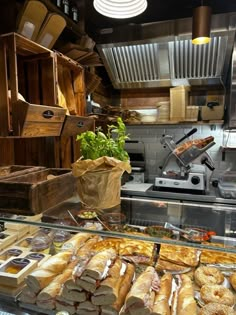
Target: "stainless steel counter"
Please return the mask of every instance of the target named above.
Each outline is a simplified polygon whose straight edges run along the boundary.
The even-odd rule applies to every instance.
[[[180,201],[192,201],[202,203],[221,204],[232,205],[236,205],[236,199],[228,199],[222,198],[219,194],[218,189],[212,186],[211,185],[210,190],[208,193],[204,194],[195,194],[179,192],[171,192],[167,191],[153,190],[153,185],[145,190],[145,189],[133,189],[131,185],[124,185],[121,190],[122,196],[135,196],[139,197],[163,199],[167,200],[168,199]],[[138,183],[134,186],[134,188],[138,185],[142,186],[144,184],[140,183],[139,185]]]

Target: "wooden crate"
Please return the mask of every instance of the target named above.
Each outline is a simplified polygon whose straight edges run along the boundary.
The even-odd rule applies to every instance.
[[[86,117],[79,116],[67,115],[65,120],[61,134],[61,135],[66,137],[71,136],[75,136],[84,132],[88,130],[94,131],[95,129],[95,123],[94,119]]]
[[[15,126],[16,133],[22,136],[31,137],[54,136],[60,136],[63,124],[65,117],[66,110],[58,107],[51,107],[47,106],[30,104],[21,100],[16,101],[18,102],[12,104],[12,109],[14,113],[17,122],[17,126]]]
[[[46,169],[20,176],[3,181],[0,181],[0,211],[8,212],[27,215],[33,215],[39,213],[73,196],[76,190],[76,179],[72,174],[71,169]]]
[[[0,180],[6,179],[22,175],[32,172],[40,170],[45,168],[46,167],[34,166],[16,165],[9,165],[7,166],[0,166]]]
[[[57,104],[67,109],[67,114],[75,115],[80,116],[84,116],[85,114],[86,100],[86,96],[84,74],[84,70],[82,66],[75,61],[67,57],[62,54],[57,52],[55,54],[56,70],[57,86],[56,84],[57,94]]]
[[[11,33],[0,36],[0,78],[2,83],[0,87],[0,107],[1,111],[0,124],[0,136],[9,136],[9,135],[30,137],[41,136],[59,136],[66,112],[71,114],[83,116],[85,113],[86,95],[84,81],[84,69],[76,62],[68,58],[63,55],[52,51],[16,33]],[[8,94],[9,89],[11,93],[10,101]],[[36,128],[32,127],[36,125]]]

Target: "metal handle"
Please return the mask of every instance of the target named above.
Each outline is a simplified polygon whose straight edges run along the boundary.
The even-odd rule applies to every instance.
[[[187,231],[186,231],[171,224],[167,222],[165,222],[164,228],[165,228],[178,231],[183,233],[186,234],[190,234],[191,232],[191,230]]]
[[[197,128],[194,128],[191,130],[184,136],[175,143],[178,144],[190,136],[197,132]]]

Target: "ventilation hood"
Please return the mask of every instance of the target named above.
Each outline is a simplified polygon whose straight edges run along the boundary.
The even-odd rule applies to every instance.
[[[230,63],[235,36],[236,20],[236,13],[225,14],[213,15],[211,25],[211,42],[206,45],[193,45],[191,41],[192,31],[192,18],[182,19],[160,22],[137,25],[129,25],[117,28],[107,29],[100,30],[100,41],[97,47],[113,86],[117,89],[167,87],[181,85],[217,85],[224,86]]]

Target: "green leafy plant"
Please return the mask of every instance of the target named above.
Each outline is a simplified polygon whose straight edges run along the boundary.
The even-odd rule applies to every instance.
[[[126,150],[124,149],[125,145],[125,140],[130,139],[126,131],[126,127],[121,118],[119,117],[117,120],[117,125],[108,125],[107,127],[108,129],[106,134],[101,131],[101,128],[97,128],[96,132],[91,131],[87,131],[77,136],[76,140],[81,141],[80,146],[81,153],[82,155],[82,159],[89,159],[93,160],[103,156],[113,157],[122,161],[129,161],[129,156]]]

